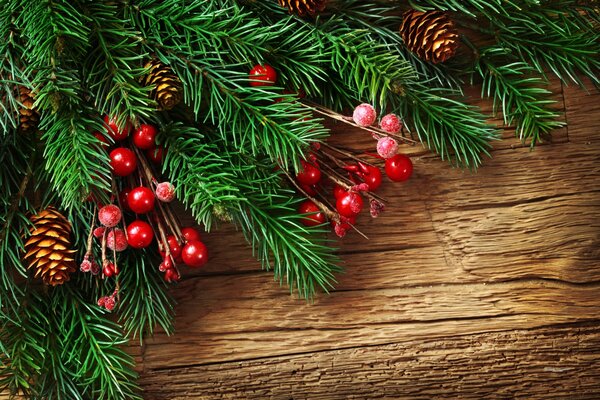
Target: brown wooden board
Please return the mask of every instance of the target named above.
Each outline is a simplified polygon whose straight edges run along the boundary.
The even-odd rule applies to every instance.
[[[490,158],[477,173],[453,169],[423,148],[405,147],[414,159],[415,175],[409,183],[397,185],[387,184],[381,194],[389,200],[386,212],[376,221],[363,216],[358,224],[369,240],[352,233],[339,243],[346,270],[330,295],[322,294],[311,305],[290,295],[288,289],[273,281],[271,273],[262,271],[239,233],[227,226],[205,236],[211,252],[210,265],[203,270],[185,273],[184,281],[172,290],[178,302],[175,337],[159,334],[140,350],[142,381],[148,399],[221,398],[236,399],[457,398],[598,398],[600,394],[600,142],[597,138],[600,118],[600,97],[568,86],[563,95],[561,82],[551,82],[569,127],[555,132],[553,140],[532,151],[513,137],[515,130],[505,129]],[[336,124],[333,142],[340,146],[373,151],[374,141],[367,135]],[[489,111],[490,103],[482,103],[482,109]]]

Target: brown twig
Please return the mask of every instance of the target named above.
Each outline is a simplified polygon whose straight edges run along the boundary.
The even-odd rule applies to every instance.
[[[401,135],[392,134],[375,127],[363,127],[355,123],[352,118],[344,116],[332,110],[315,103],[311,102],[307,100],[302,100],[301,103],[310,109],[320,114],[328,117],[345,123],[369,132],[376,135],[391,137],[398,140],[411,145],[416,145],[418,142],[412,139],[410,139]]]

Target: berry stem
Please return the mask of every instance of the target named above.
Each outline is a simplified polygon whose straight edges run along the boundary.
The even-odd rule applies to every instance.
[[[363,164],[368,165],[372,167],[376,167],[375,165],[364,160],[356,156],[351,153],[326,143],[322,143],[324,146],[338,153],[355,161],[363,163]],[[326,155],[339,166],[343,169],[343,165],[338,164],[342,161],[340,161],[332,155],[329,153],[325,152],[321,150],[322,153]]]
[[[408,144],[412,145],[416,145],[417,141],[403,136],[390,133],[386,132],[381,129],[374,127],[363,127],[356,124],[352,119],[353,118],[346,117],[332,110],[315,103],[311,102],[307,100],[302,100],[301,103],[311,110],[328,117],[345,123],[355,127],[369,132],[376,135],[383,136],[391,137]]]
[[[164,227],[161,222],[159,218],[155,216],[155,221],[159,232],[166,256],[171,259],[171,260],[173,264],[172,268],[176,271],[179,276],[181,272],[177,269],[176,262],[172,254],[171,253]]]
[[[158,204],[158,207],[163,218],[169,227],[171,231],[177,238],[180,243],[183,243],[183,235],[180,229],[174,214],[168,205],[164,205],[159,201],[155,203]],[[152,188],[154,183],[156,182],[150,166],[142,153],[138,149],[134,147],[134,150],[139,161],[139,165],[141,166],[141,171],[143,176],[146,180],[148,187]]]
[[[93,235],[97,212],[98,212],[97,206],[95,204],[92,222],[87,240],[87,247],[86,251],[85,256],[91,256],[92,254],[93,239],[94,235]]]
[[[321,209],[329,219],[339,223],[340,220],[340,215],[330,209],[327,205],[310,195],[299,185],[297,183],[285,169],[280,164],[280,170],[284,172],[284,173],[288,179],[306,198],[310,200]]]

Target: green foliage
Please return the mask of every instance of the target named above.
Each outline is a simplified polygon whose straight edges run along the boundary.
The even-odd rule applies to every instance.
[[[494,112],[501,112],[507,125],[516,125],[518,137],[534,145],[562,123],[553,108],[546,75],[553,74],[565,82],[582,84],[581,75],[600,86],[600,12],[596,2],[571,0],[366,0],[341,0],[329,3],[327,11],[314,19],[292,16],[274,0],[128,0],[109,2],[86,0],[5,0],[0,9],[0,178],[0,346],[2,367],[0,386],[38,399],[139,399],[131,358],[122,349],[127,337],[147,338],[158,327],[171,334],[173,327],[173,305],[152,251],[126,252],[119,257],[120,282],[80,273],[62,288],[40,288],[20,261],[24,238],[30,226],[28,215],[49,204],[59,205],[72,222],[81,262],[96,205],[84,201],[90,193],[101,204],[111,201],[111,191],[134,183],[112,178],[106,152],[93,133],[106,131],[100,117],[114,117],[118,124],[152,122],[161,126],[160,142],[169,148],[161,173],[177,187],[177,196],[206,229],[230,220],[240,228],[264,268],[272,270],[277,281],[309,299],[319,290],[330,290],[340,263],[326,235],[328,226],[304,228],[297,213],[298,201],[282,175],[295,172],[313,144],[326,139],[329,132],[299,100],[303,90],[311,101],[339,111],[370,101],[382,111],[400,114],[409,133],[452,164],[474,169],[481,164],[497,134],[479,108],[469,105],[461,90],[470,77],[483,80],[482,96],[494,99]],[[465,37],[466,54],[438,66],[421,60],[406,48],[398,31],[404,11],[410,8],[449,10],[458,27],[477,31],[485,45],[479,49]],[[171,111],[158,112],[150,93],[154,88],[141,86],[150,59],[158,59],[182,81],[183,103]],[[31,90],[42,119],[37,134],[26,135],[19,132],[20,86]],[[253,87],[248,73],[255,64],[270,64],[278,73],[277,85]],[[118,316],[111,317],[95,305],[97,299],[119,288]]]

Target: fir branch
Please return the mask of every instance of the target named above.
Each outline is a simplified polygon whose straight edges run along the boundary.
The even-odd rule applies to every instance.
[[[50,329],[48,317],[45,313],[46,309],[43,298],[34,292],[29,292],[26,298],[19,298],[19,304],[17,308],[17,313],[10,318],[3,317],[0,329],[0,341],[2,349],[0,360],[2,367],[0,374],[0,392],[8,392],[13,395],[23,395],[33,398],[38,394],[36,388],[36,379],[44,370],[45,361],[47,356],[47,350],[44,345]]]
[[[421,85],[412,87],[396,100],[398,104],[395,111],[399,113],[407,123],[408,127],[416,131],[420,141],[440,155],[441,159],[446,159],[456,165],[475,169],[482,163],[481,155],[489,155],[490,141],[497,139],[497,129],[492,125],[487,123],[485,115],[481,114],[478,108],[461,102],[451,97],[453,93],[446,89],[437,89]]]
[[[173,333],[173,300],[168,291],[167,285],[155,266],[147,261],[156,258],[146,252],[141,254],[134,254],[130,253],[120,262],[127,267],[122,269],[119,275],[120,291],[120,300],[118,305],[119,319],[127,336],[131,338],[139,337],[140,343],[148,336],[153,336],[156,325],[160,327],[168,334]]]
[[[479,61],[475,68],[483,79],[482,90],[482,96],[494,98],[494,112],[502,110],[505,124],[510,125],[516,122],[516,134],[524,142],[529,139],[532,147],[553,129],[563,126],[564,122],[557,120],[561,114],[548,107],[557,102],[547,98],[552,93],[543,87],[548,84],[537,73],[534,68],[525,63],[517,61],[503,65],[495,62],[495,56],[508,56],[502,49],[491,47],[482,50]]]
[[[77,291],[73,290],[68,284],[54,288],[52,295],[52,306],[55,311],[54,317],[56,325],[55,332],[58,333],[57,342],[60,350],[60,358],[77,384],[80,392],[86,399],[86,394],[95,399],[142,399],[139,395],[139,388],[135,382],[137,375],[133,370],[134,362],[132,357],[120,347],[127,344],[127,340],[124,336],[119,325],[107,319],[97,306],[88,304]]]
[[[123,126],[127,120],[135,121],[141,117],[149,117],[154,109],[150,104],[149,94],[151,87],[140,87],[140,79],[148,72],[142,67],[144,60],[149,56],[141,51],[141,42],[138,33],[129,28],[129,21],[118,16],[119,10],[115,4],[106,4],[99,2],[92,2],[87,7],[88,15],[92,22],[92,35],[95,39],[94,51],[86,58],[87,62],[84,69],[85,83],[93,95],[94,104],[100,114],[109,114],[116,119],[118,125]]]
[[[89,30],[87,26],[88,20],[66,0],[45,0],[41,1],[26,2],[19,15],[18,25],[27,44],[25,52],[28,63],[26,71],[33,76],[32,84],[36,92],[35,107],[41,111],[48,110],[56,111],[60,107],[70,108],[78,106],[82,101],[80,92],[81,84],[79,72],[76,67],[77,61],[83,59],[89,47]]]
[[[92,114],[91,110],[84,109],[76,113],[66,112],[60,112],[55,114],[43,113],[40,126],[45,132],[42,138],[45,143],[44,151],[46,178],[53,188],[61,197],[63,208],[68,209],[80,207],[82,202],[88,195],[93,194],[98,200],[106,201],[106,195],[110,190],[111,175],[108,165],[108,158],[98,140],[93,136],[92,132],[104,129],[99,120],[86,116]]]

